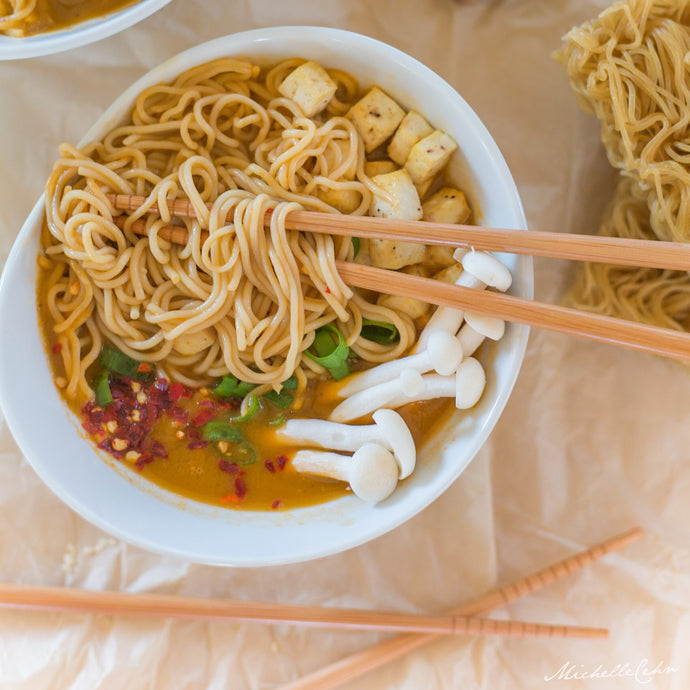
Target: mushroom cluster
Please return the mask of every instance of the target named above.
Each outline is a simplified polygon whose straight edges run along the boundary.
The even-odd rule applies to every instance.
[[[454,308],[438,307],[422,331],[413,352],[408,356],[387,362],[349,376],[338,390],[338,396],[342,401],[333,409],[329,420],[311,419],[290,419],[277,432],[284,442],[317,448],[296,451],[292,464],[297,471],[341,480],[349,483],[354,494],[372,504],[384,500],[395,490],[398,481],[410,475],[416,463],[416,449],[410,430],[395,409],[412,402],[440,398],[454,398],[456,409],[468,409],[477,404],[484,391],[486,376],[480,361],[472,356],[485,339],[498,340],[504,335],[505,324],[502,320]],[[508,290],[512,282],[511,272],[491,253],[459,249],[453,254],[463,269],[455,284],[474,289],[492,288],[501,291]],[[361,425],[349,423],[371,414],[375,424]],[[352,452],[348,456],[334,451]]]

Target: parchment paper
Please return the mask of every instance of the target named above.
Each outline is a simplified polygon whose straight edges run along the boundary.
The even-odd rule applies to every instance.
[[[0,581],[434,613],[438,613],[638,524],[647,531],[644,540],[494,614],[503,618],[610,627],[608,640],[442,639],[349,684],[349,688],[412,690],[583,688],[601,690],[638,687],[684,690],[690,687],[690,425],[686,420],[690,391],[690,371],[673,362],[535,330],[512,398],[490,439],[470,467],[440,499],[408,523],[367,545],[311,563],[262,569],[221,569],[150,554],[108,537],[69,510],[37,478],[0,419]],[[487,124],[513,171],[532,229],[593,233],[615,182],[598,139],[598,122],[578,109],[562,69],[549,58],[565,31],[603,10],[607,0],[428,0],[325,0],[321,2],[253,0],[174,0],[168,7],[139,25],[103,42],[55,56],[0,64],[0,263],[4,263],[15,235],[40,192],[61,141],[76,142],[116,95],[155,64],[194,44],[235,31],[280,24],[318,24],[354,30],[388,42],[418,58],[453,84]],[[3,690],[76,689],[259,689],[276,687],[383,639],[383,635],[224,623],[174,622],[2,611],[0,615],[0,686]],[[574,266],[559,261],[536,260],[536,299],[557,302],[572,279]]]

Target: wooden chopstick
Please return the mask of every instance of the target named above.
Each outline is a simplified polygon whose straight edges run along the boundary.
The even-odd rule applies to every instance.
[[[576,554],[505,586],[490,592],[480,598],[454,609],[450,613],[454,615],[472,616],[490,611],[510,603],[583,568],[607,554],[623,548],[643,535],[642,529],[638,527],[611,538],[584,551]],[[438,639],[438,635],[421,635],[396,636],[347,657],[288,684],[281,686],[280,690],[332,690],[432,641]]]
[[[606,637],[608,631],[600,628],[543,624],[519,621],[490,620],[456,615],[434,616],[353,609],[208,599],[151,594],[140,594],[55,587],[43,587],[6,583],[0,585],[0,607],[6,608],[156,617],[238,621],[268,624],[287,624],[325,628],[427,633],[426,634],[487,636],[593,638]]]
[[[477,249],[535,256],[677,270],[690,270],[690,244],[652,240],[637,240],[605,236],[507,229],[455,224],[445,224],[417,221],[301,211],[292,211],[286,217],[286,225],[289,229],[340,235],[400,240],[450,246],[471,246]],[[142,196],[107,194],[107,198],[114,208],[131,211],[139,209],[147,199]],[[173,216],[195,217],[194,209],[189,201],[179,199],[168,201],[168,208]],[[156,204],[150,207],[150,212],[159,212]]]
[[[690,360],[690,333],[550,304],[490,291],[481,291],[441,282],[436,280],[360,264],[338,261],[337,266],[341,278],[349,285],[426,301],[433,304],[484,314],[512,322],[680,360]],[[185,244],[189,235],[185,226],[165,225],[158,231],[161,237],[174,243]],[[112,198],[121,205],[138,203],[144,198],[119,195]],[[146,222],[137,219],[130,228],[134,233],[146,235]],[[170,203],[172,210],[177,210],[177,206],[189,207],[189,202],[178,200]],[[114,220],[121,228],[128,218],[118,215]],[[311,214],[323,218],[331,214]],[[333,214],[334,218],[351,218]]]
[[[496,292],[468,288],[426,278],[349,262],[336,261],[336,265],[340,276],[347,284],[384,293],[419,299],[435,304],[493,316],[504,320],[668,357],[683,360],[690,360],[690,333],[650,325],[540,302]]]

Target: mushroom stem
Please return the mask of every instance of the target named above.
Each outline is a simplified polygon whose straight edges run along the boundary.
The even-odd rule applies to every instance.
[[[512,283],[512,276],[510,272],[496,257],[489,253],[475,250],[466,251],[461,249],[455,252],[454,257],[461,262],[464,270],[455,282],[456,285],[477,289],[482,289],[489,286],[501,291],[506,291]],[[438,330],[445,330],[453,334],[457,333],[463,322],[465,314],[463,310],[440,306],[434,312],[420,335],[415,351],[420,350],[424,348],[431,333]]]
[[[315,445],[332,450],[347,451],[355,451],[366,443],[376,443],[392,451],[399,466],[400,480],[412,473],[416,463],[416,450],[414,440],[406,423],[398,413],[388,409],[380,409],[373,413],[374,425],[352,425],[318,419],[290,419],[277,430],[277,435],[284,441],[302,445]]]
[[[376,443],[366,443],[351,456],[325,451],[301,450],[296,453],[292,461],[293,467],[299,472],[341,480],[349,483],[353,493],[363,500],[372,503],[377,503],[390,496],[397,486],[399,468],[394,456],[386,449]]]
[[[446,376],[435,374],[427,374],[421,377],[421,386],[412,398],[396,391],[390,381],[352,395],[335,408],[331,414],[331,420],[346,422],[372,412],[374,400],[376,407],[397,408],[411,402],[448,397],[455,398],[456,408],[467,409],[475,405],[482,395],[486,380],[483,368],[478,360],[468,356],[460,365],[454,375]]]
[[[431,333],[428,339],[426,348],[421,352],[380,364],[362,372],[352,374],[344,385],[338,389],[339,397],[344,398],[375,385],[394,379],[405,369],[417,370],[420,374],[433,370],[442,375],[448,375],[454,372],[462,359],[463,351],[459,342],[454,335],[444,330],[440,330]]]

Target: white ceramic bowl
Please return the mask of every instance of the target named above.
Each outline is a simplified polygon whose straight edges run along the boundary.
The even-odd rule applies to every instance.
[[[92,18],[61,30],[51,31],[23,38],[17,38],[0,35],[0,60],[6,60],[37,57],[73,49],[111,36],[143,20],[170,2],[170,0],[140,0],[135,4],[120,10]]]
[[[463,472],[493,429],[509,397],[523,358],[529,329],[511,325],[496,348],[483,400],[469,413],[457,414],[426,448],[413,476],[401,484],[391,498],[373,508],[352,496],[319,506],[283,512],[240,512],[198,504],[151,486],[137,473],[103,459],[81,435],[77,420],[65,407],[54,386],[36,317],[36,258],[43,211],[42,199],[31,212],[12,250],[0,283],[0,400],[11,432],[38,474],[61,499],[88,520],[112,534],[144,548],[200,562],[238,566],[275,565],[321,557],[359,545],[397,527],[433,501]],[[150,85],[169,80],[188,67],[225,55],[252,57],[266,64],[290,56],[308,57],[359,76],[363,86],[378,84],[406,107],[422,111],[432,124],[450,133],[460,145],[451,170],[454,181],[468,189],[475,209],[481,209],[479,221],[493,226],[524,228],[525,222],[519,196],[503,157],[480,120],[452,87],[416,60],[372,38],[338,30],[313,27],[287,27],[256,30],[220,38],[186,51],[155,68],[122,94],[87,133],[82,143],[102,136],[124,117],[139,92]],[[532,296],[532,261],[526,257],[502,256],[515,277],[511,293],[528,298]]]

